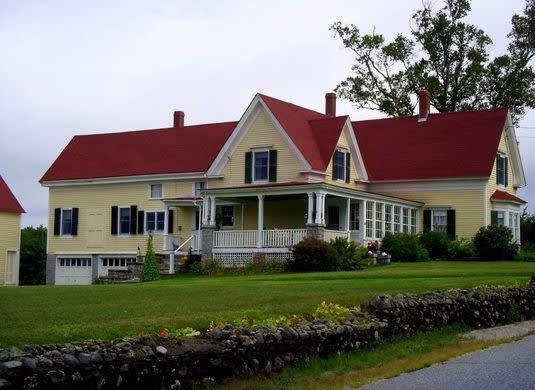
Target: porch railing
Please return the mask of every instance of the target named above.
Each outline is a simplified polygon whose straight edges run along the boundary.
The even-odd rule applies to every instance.
[[[307,231],[306,229],[277,229],[273,230],[263,230],[263,247],[289,247],[296,244],[306,237]]]
[[[179,235],[169,234],[164,234],[163,241],[163,250],[166,251],[174,250],[181,244]]]
[[[325,229],[324,232],[324,241],[328,242],[335,239],[335,238],[340,237],[350,239],[350,233],[347,231],[342,231]]]
[[[257,230],[246,230],[226,231],[222,231],[214,231],[214,241],[213,246],[223,248],[250,247],[257,247]]]

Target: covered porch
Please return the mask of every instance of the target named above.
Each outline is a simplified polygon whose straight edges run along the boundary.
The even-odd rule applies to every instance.
[[[291,256],[291,247],[306,237],[313,237],[327,241],[341,236],[361,245],[370,240],[381,239],[385,232],[394,227],[394,209],[399,211],[397,225],[401,230],[416,231],[418,203],[321,183],[296,183],[287,185],[253,186],[237,188],[211,189],[203,191],[202,214],[202,256],[204,260],[213,259],[227,266],[238,266],[247,264],[256,256],[261,256],[273,261],[287,261]],[[403,211],[408,218],[403,219]],[[407,226],[403,227],[404,220]]]

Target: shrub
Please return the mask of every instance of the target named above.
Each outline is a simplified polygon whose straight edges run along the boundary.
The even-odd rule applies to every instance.
[[[425,261],[429,260],[429,255],[426,249],[421,245],[420,245],[418,236],[414,234],[396,233],[386,233],[386,234],[382,242],[382,251],[386,252],[392,256],[392,261],[408,262]]]
[[[487,260],[503,260],[512,259],[518,250],[518,245],[513,242],[513,235],[511,230],[507,227],[499,225],[490,225],[485,227],[481,227],[473,240],[477,255],[482,259]]]
[[[140,278],[141,282],[157,280],[160,277],[159,272],[159,268],[157,264],[153,247],[153,237],[150,233],[148,240],[146,253],[144,263],[143,262]]]
[[[449,242],[448,249],[447,258],[450,260],[460,260],[473,259],[475,255],[475,249],[473,243],[470,241],[462,238],[458,240],[453,240]]]
[[[535,251],[521,251],[514,256],[514,259],[520,261],[535,262]]]
[[[450,240],[446,234],[447,233],[430,231],[424,233],[419,236],[419,241],[422,246],[427,249],[430,258],[435,259],[441,258],[442,259],[447,257]]]
[[[202,262],[198,261],[194,261],[194,262],[189,263],[189,272],[193,274],[194,275],[202,275],[203,273],[203,267]]]
[[[295,271],[332,271],[340,269],[341,265],[340,257],[337,251],[329,244],[321,240],[313,238],[306,238],[294,246],[293,251],[293,260],[290,265],[290,268]]]
[[[358,247],[354,242],[350,241],[347,238],[337,237],[335,239],[330,241],[330,245],[334,248],[340,257],[340,270],[347,270],[364,269],[367,264],[367,260],[364,258],[367,252],[365,248]]]
[[[520,223],[521,237],[522,247],[528,249],[535,249],[535,214],[529,214],[525,208],[521,215],[520,219]]]

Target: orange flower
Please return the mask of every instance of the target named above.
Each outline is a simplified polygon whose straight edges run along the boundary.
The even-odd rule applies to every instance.
[[[159,336],[163,336],[169,333],[169,329],[167,328],[163,328],[161,332],[160,331]]]

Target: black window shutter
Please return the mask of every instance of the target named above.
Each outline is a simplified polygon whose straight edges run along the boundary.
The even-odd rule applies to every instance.
[[[508,185],[508,160],[505,156],[504,158],[504,171],[505,183],[504,183],[507,188]]]
[[[447,234],[450,238],[455,239],[456,231],[456,226],[455,210],[447,210]]]
[[[424,232],[428,232],[431,231],[431,210],[424,210],[423,215],[423,230]]]
[[[168,212],[168,234],[172,234],[173,233],[174,217],[174,212],[171,208]]]
[[[346,183],[349,183],[350,181],[350,163],[351,161],[350,154],[348,151],[346,154],[346,163],[345,179]]]
[[[338,179],[337,176],[337,163],[336,165],[337,157],[337,153],[339,153],[338,149],[337,151],[336,149],[333,155],[332,168],[332,179],[334,180]]]
[[[61,215],[61,208],[55,208],[54,213],[54,235],[58,236],[59,234],[60,236]]]
[[[245,153],[245,183],[251,183],[252,181],[252,152],[250,151]]]
[[[500,154],[496,155],[496,184],[500,184],[500,160],[501,156],[499,155]]]
[[[111,211],[111,234],[113,235],[117,235],[118,227],[118,206],[112,206]]]
[[[270,150],[269,153],[269,182],[276,182],[277,180],[277,150]]]
[[[137,233],[140,234],[144,234],[144,211],[140,210],[139,209],[137,216],[138,214],[137,223]]]
[[[71,235],[76,236],[78,231],[78,223],[79,209],[77,208],[72,208],[72,226]]]
[[[491,224],[493,225],[497,225],[498,223],[498,212],[493,210],[491,212]]]
[[[130,234],[136,234],[137,228],[137,206],[135,205],[131,205],[130,208]]]

